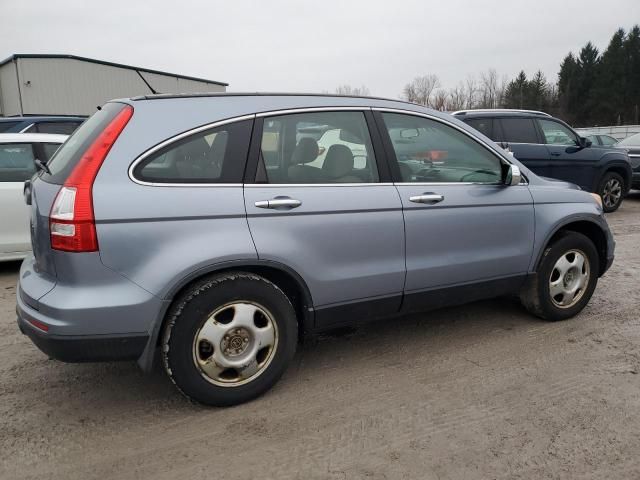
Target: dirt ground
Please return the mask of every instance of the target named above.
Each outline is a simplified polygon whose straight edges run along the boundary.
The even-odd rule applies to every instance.
[[[277,386],[259,400],[230,409],[212,409],[191,404],[178,393],[159,368],[151,375],[143,375],[134,363],[88,364],[72,365],[50,360],[17,331],[14,307],[18,263],[0,265],[0,479],[151,479],[199,478],[222,479],[359,479],[640,478],[640,194],[635,192],[609,220],[617,240],[617,258],[611,270],[600,281],[591,303],[580,316],[562,323],[547,323],[527,315],[515,300],[495,300],[368,325],[350,333],[311,339],[301,347],[294,363]]]

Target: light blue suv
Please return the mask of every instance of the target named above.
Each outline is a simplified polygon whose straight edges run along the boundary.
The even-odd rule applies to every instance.
[[[108,102],[67,140],[44,170],[25,185],[25,199],[31,206],[33,255],[22,264],[17,297],[18,326],[44,353],[65,361],[135,359],[147,371],[159,349],[168,375],[185,395],[209,405],[232,405],[256,397],[274,384],[290,362],[301,334],[382,317],[392,320],[395,315],[517,293],[528,311],[545,319],[560,320],[575,316],[588,303],[599,278],[613,262],[614,242],[601,210],[600,198],[565,182],[542,180],[483,135],[453,117],[411,104],[393,100],[317,95],[215,94],[141,97]],[[308,135],[310,128],[327,134]]]

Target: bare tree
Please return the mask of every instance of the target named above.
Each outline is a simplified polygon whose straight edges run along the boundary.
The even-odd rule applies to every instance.
[[[448,111],[455,111],[464,109],[466,104],[467,96],[465,85],[461,81],[457,86],[449,90],[449,96],[446,109]]]
[[[420,104],[427,106],[431,106],[432,96],[435,90],[441,87],[440,79],[434,74],[425,75],[416,77],[403,88],[403,97],[408,101]]]
[[[498,81],[498,76],[495,69],[490,69],[480,74],[479,101],[479,108],[496,108],[498,104],[498,92],[499,88]]]
[[[445,111],[447,108],[449,98],[449,94],[446,90],[441,88],[435,91],[432,102],[431,106],[435,109],[441,111]]]
[[[465,81],[465,104],[464,108],[468,109],[472,109],[476,106],[477,98],[477,84],[475,76],[471,75],[468,75]]]
[[[348,84],[344,84],[339,86],[335,90],[336,95],[360,96],[366,96],[370,95],[370,90],[364,84],[359,87],[354,87]]]

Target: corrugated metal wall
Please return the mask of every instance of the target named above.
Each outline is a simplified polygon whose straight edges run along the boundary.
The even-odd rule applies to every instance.
[[[17,62],[20,87],[18,91],[14,64],[10,63],[0,68],[0,85],[3,115],[38,114],[89,115],[96,111],[96,107],[111,99],[150,94],[149,88],[134,70],[73,59],[61,58],[19,58]],[[141,71],[142,75],[153,88],[160,93],[225,92],[225,87],[220,85]],[[21,94],[22,106],[21,112],[19,90]]]

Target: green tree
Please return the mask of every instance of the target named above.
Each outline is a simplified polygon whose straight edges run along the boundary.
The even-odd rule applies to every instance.
[[[626,35],[623,29],[619,29],[613,36],[600,61],[599,72],[594,89],[594,96],[597,100],[597,123],[613,125],[624,119],[625,113],[628,104],[627,73],[627,54],[624,43]]]

